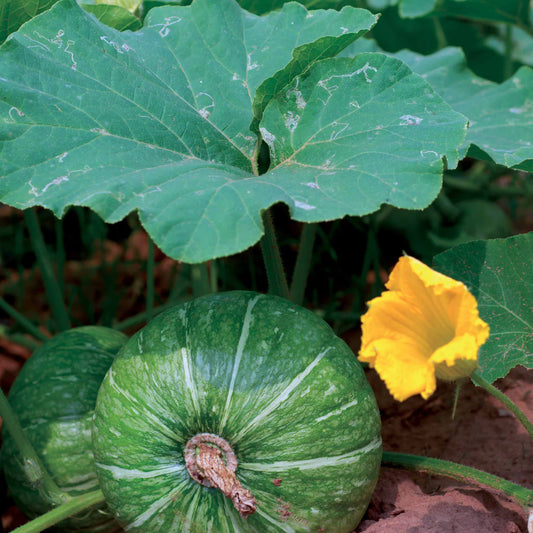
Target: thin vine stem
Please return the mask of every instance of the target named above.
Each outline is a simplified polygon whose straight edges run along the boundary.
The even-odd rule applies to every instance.
[[[382,465],[386,467],[400,468],[435,475],[441,475],[465,483],[488,487],[503,492],[516,501],[524,507],[528,508],[533,505],[533,491],[522,486],[483,471],[470,467],[449,461],[433,458],[394,452],[383,452]]]
[[[289,290],[287,281],[281,258],[275,230],[270,211],[268,210],[263,212],[263,222],[265,233],[260,242],[264,261],[267,274],[270,293],[276,295],[289,299]]]
[[[36,213],[33,209],[25,209],[24,214],[26,223],[39,268],[40,268],[47,297],[59,330],[64,331],[70,329],[70,321],[66,307],[62,297],[62,293],[54,271],[50,257],[43,238]]]
[[[24,465],[24,471],[28,479],[31,483],[39,486],[43,494],[52,504],[56,505],[65,502],[68,497],[57,485],[43,464],[19,422],[18,418],[12,409],[3,391],[0,388],[0,417],[4,426],[7,430],[21,454]]]
[[[291,283],[290,294],[290,300],[298,305],[302,305],[304,299],[304,295],[310,270],[312,258],[312,253],[316,235],[317,228],[317,224],[311,224],[305,223],[302,229],[296,262]]]
[[[7,314],[25,329],[34,337],[39,340],[44,341],[48,340],[49,337],[47,336],[36,326],[9,304],[2,298],[0,296],[0,309],[4,311]]]
[[[76,497],[72,497],[66,502],[48,512],[13,530],[13,533],[39,533],[51,527],[65,519],[90,508],[105,501],[103,494],[101,490],[97,490]]]
[[[149,237],[148,238],[147,270],[147,285],[146,308],[147,320],[150,321],[153,317],[154,312],[155,290],[155,280],[154,276],[155,256],[155,248],[153,240]]]
[[[471,377],[472,382],[482,388],[501,402],[514,415],[527,431],[531,438],[533,439],[533,424],[527,417],[523,411],[506,395],[476,372],[474,372]]]

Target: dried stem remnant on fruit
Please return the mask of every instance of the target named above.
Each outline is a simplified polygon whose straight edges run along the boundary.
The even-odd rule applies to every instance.
[[[189,440],[185,449],[185,458],[186,466],[192,478],[199,483],[207,487],[214,487],[220,489],[226,497],[231,499],[235,507],[243,518],[250,514],[254,513],[257,507],[257,503],[251,492],[243,487],[235,475],[237,461],[234,453],[229,444],[219,436],[207,433],[202,433]]]

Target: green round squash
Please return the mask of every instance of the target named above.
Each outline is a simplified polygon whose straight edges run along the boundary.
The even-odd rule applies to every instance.
[[[94,420],[93,445],[98,477],[108,505],[128,532],[200,532],[306,532],[349,533],[359,522],[369,503],[379,473],[381,454],[380,418],[375,398],[362,369],[351,350],[318,315],[280,298],[238,291],[205,296],[161,313],[129,340],[114,361],[99,390]]]
[[[13,383],[8,399],[36,452],[60,489],[75,497],[98,488],[98,481],[95,470],[91,444],[92,421],[98,388],[114,357],[128,338],[121,333],[101,326],[85,326],[62,332],[46,342],[30,357]],[[37,486],[30,481],[21,457],[9,433],[4,427],[2,433],[3,444],[2,453],[6,480],[9,492],[21,510],[31,519],[53,508]],[[100,506],[83,514],[63,521],[55,530],[73,532],[79,531],[102,532],[122,531],[109,512]]]

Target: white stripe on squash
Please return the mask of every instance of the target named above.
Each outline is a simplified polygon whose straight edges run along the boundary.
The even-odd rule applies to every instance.
[[[220,421],[218,433],[222,434],[228,419],[232,397],[236,379],[243,353],[249,334],[252,321],[253,309],[257,302],[261,296],[259,295],[249,301],[247,307],[244,317],[240,336],[235,355],[231,379],[227,397],[221,421]]]
[[[292,380],[289,384],[278,396],[275,400],[268,405],[245,427],[235,436],[232,439],[232,443],[237,443],[248,433],[260,425],[262,421],[266,418],[285,401],[288,399],[291,394],[313,370],[320,362],[323,358],[333,347],[327,347],[324,351],[320,352],[310,364]]]
[[[340,407],[340,408],[325,415],[317,418],[315,420],[316,422],[320,422],[332,416],[335,416],[340,414],[345,410],[355,406],[358,404],[358,400],[354,398],[354,400]]]
[[[243,462],[239,463],[239,468],[255,471],[264,472],[284,472],[292,469],[305,470],[316,469],[331,466],[342,466],[356,463],[365,455],[381,447],[381,439],[380,437],[373,440],[368,444],[362,448],[343,454],[335,456],[320,457],[311,459],[288,461],[277,461],[273,463],[247,463]]]
[[[178,472],[185,472],[185,467],[183,464],[175,463],[171,465],[158,468],[148,471],[144,471],[137,469],[128,469],[113,465],[108,465],[100,463],[96,463],[96,466],[111,473],[114,479],[118,480],[121,479],[145,479],[152,478],[168,474],[172,474]]]

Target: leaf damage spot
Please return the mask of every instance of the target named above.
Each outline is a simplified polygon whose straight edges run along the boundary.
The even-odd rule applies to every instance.
[[[307,211],[312,210],[316,208],[316,206],[314,206],[302,201],[294,200],[294,203],[295,207],[300,209],[307,210]]]
[[[258,63],[254,62],[253,63],[251,57],[253,53],[254,52],[252,52],[247,55],[247,71],[253,70],[259,67],[260,66]]]
[[[114,48],[115,49],[117,53],[122,54],[131,50],[132,50],[130,46],[125,43],[121,45],[112,40],[108,37],[104,35],[100,37],[100,39],[110,46]]]
[[[75,41],[67,39],[66,44],[63,39],[65,35],[64,29],[59,29],[56,34],[54,38],[50,39],[36,31],[33,33],[40,38],[51,44],[56,45],[58,49],[62,49],[70,58],[71,62],[71,70],[77,70],[77,63],[74,57],[74,53],[70,49],[71,46],[75,45]],[[49,47],[43,43],[36,40],[29,38],[34,42],[38,44],[31,46],[33,47],[37,46],[45,50],[50,52]]]
[[[22,117],[25,115],[24,114],[21,110],[14,106],[13,106],[9,109],[8,113],[9,119],[4,119],[5,124],[6,123],[16,123],[16,119],[13,114],[14,112],[18,117]]]
[[[297,127],[301,117],[297,114],[295,114],[291,111],[289,111],[283,115],[284,123],[286,128],[292,133]]]
[[[205,92],[201,92],[196,95],[196,99],[198,99],[202,96],[203,96],[207,97],[210,101],[210,103],[202,108],[198,111],[201,116],[205,119],[208,119],[215,107],[215,103],[213,97],[209,94]]]
[[[165,23],[156,24],[150,27],[156,28],[160,27],[158,32],[160,36],[164,38],[168,36],[170,32],[169,27],[182,21],[182,18],[177,16],[171,16],[165,18]]]
[[[106,129],[102,128],[93,128],[90,131],[93,133],[95,133],[105,136],[111,135],[110,134]]]
[[[86,165],[83,169],[68,171],[66,175],[62,175],[55,178],[45,185],[40,191],[32,184],[31,179],[29,183],[30,187],[29,193],[36,197],[38,197],[47,192],[49,188],[55,185],[58,185],[64,182],[68,182],[72,174],[79,173],[84,174],[93,169]]]
[[[420,117],[415,116],[407,114],[403,115],[399,118],[403,121],[399,124],[402,126],[409,125],[418,125],[424,120]]]

